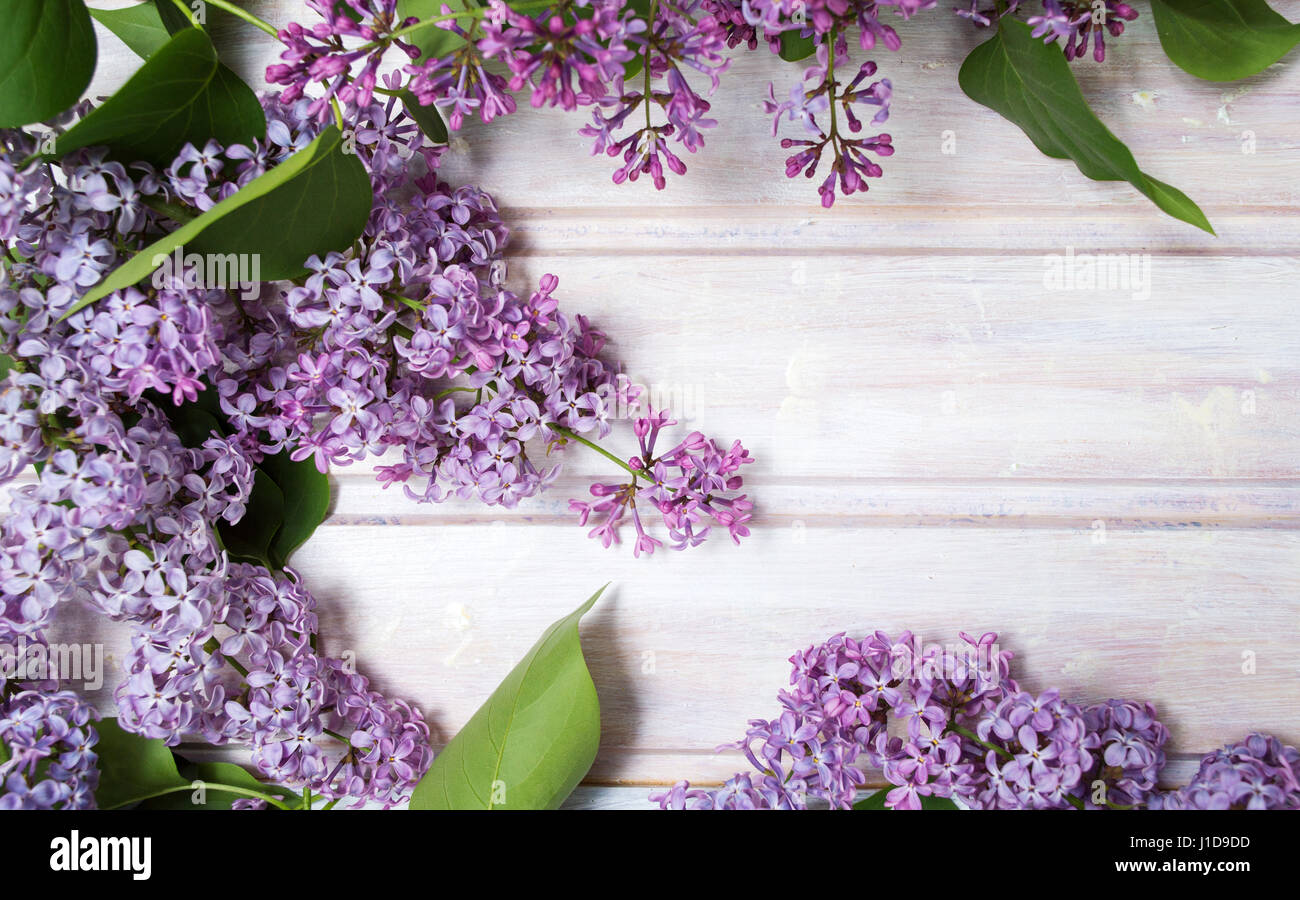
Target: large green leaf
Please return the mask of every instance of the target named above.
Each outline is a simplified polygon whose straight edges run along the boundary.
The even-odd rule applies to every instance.
[[[180,774],[171,750],[160,740],[147,739],[124,731],[118,726],[116,719],[107,718],[95,724],[100,738],[94,750],[99,758],[100,779],[96,794],[97,805],[102,809],[108,809],[143,800],[189,784]]]
[[[176,760],[181,777],[190,785],[204,781],[203,804],[195,804],[194,790],[173,792],[150,799],[140,804],[140,809],[195,810],[229,810],[235,800],[249,796],[222,790],[216,785],[224,785],[261,793],[281,798],[281,802],[292,809],[302,807],[301,796],[288,789],[262,783],[242,767],[231,763],[217,762],[191,763],[177,756]]]
[[[187,252],[260,255],[260,277],[265,280],[288,279],[302,274],[309,256],[347,248],[363,230],[370,211],[372,194],[368,175],[357,156],[343,152],[339,129],[331,125],[306,147],[194,219],[134,255],[88,291],[64,317],[117,290],[136,284],[149,275],[175,248],[183,246]]]
[[[959,84],[970,98],[996,111],[1023,129],[1042,153],[1055,158],[1073,160],[1083,174],[1095,180],[1128,181],[1167,213],[1213,234],[1213,230],[1198,206],[1180,191],[1143,173],[1128,148],[1092,113],[1060,48],[1034,39],[1028,26],[1009,17],[1002,17],[995,35],[972,51],[959,70]]]
[[[430,23],[411,32],[404,38],[419,49],[425,57],[439,58],[464,45],[464,39],[453,31],[439,27],[440,23]],[[397,0],[398,19],[414,16],[422,19],[444,15],[440,9],[445,3],[454,12],[478,8],[476,0]],[[461,28],[468,30],[474,20],[471,16],[455,20]]]
[[[140,69],[119,90],[60,137],[56,143],[56,152],[61,155],[86,146],[106,146],[119,161],[145,160],[161,167],[169,165],[186,142],[201,146],[212,138],[224,144],[249,143],[265,136],[265,115],[254,92],[220,64],[210,37],[201,29],[185,28],[151,54]]]
[[[117,9],[91,9],[90,14],[141,58],[146,58],[166,44],[169,38],[169,33],[160,16],[157,8],[153,2],[144,2],[133,6]]]
[[[193,0],[183,0],[180,4],[175,0],[155,0],[156,7],[165,26],[170,33],[175,34],[187,28],[196,26],[193,16],[192,6]]]
[[[275,567],[284,568],[291,554],[308,539],[326,516],[330,499],[329,477],[319,471],[311,458],[294,462],[287,450],[264,459],[260,467],[277,485],[283,497],[282,521],[269,546],[269,559]]]
[[[75,104],[90,82],[96,66],[97,45],[90,16],[82,0],[6,0],[2,11],[3,23],[0,27],[0,127],[16,127],[50,119]]]
[[[235,524],[223,521],[217,523],[216,529],[222,545],[233,560],[253,563],[265,566],[269,569],[275,567],[271,554],[272,544],[283,521],[285,505],[285,499],[283,493],[273,479],[259,467],[255,472],[253,489],[247,502],[245,514]]]
[[[1280,60],[1300,42],[1300,24],[1292,24],[1276,12],[1263,0],[1152,0],[1151,4],[1157,31],[1162,47],[1173,62],[1193,76],[1212,81],[1230,81],[1254,75]]]
[[[553,624],[437,758],[415,790],[411,802],[412,809],[557,809],[593,764],[599,742],[600,722],[598,697],[580,647],[578,622],[602,594],[604,587],[572,613]]]

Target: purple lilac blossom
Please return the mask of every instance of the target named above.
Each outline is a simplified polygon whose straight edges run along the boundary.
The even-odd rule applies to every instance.
[[[1148,804],[1151,809],[1300,809],[1300,751],[1271,736],[1256,733],[1235,744],[1229,745],[1206,756],[1191,782],[1178,790],[1154,794]]]
[[[885,808],[919,810],[928,798],[941,798],[974,809],[1300,808],[1300,751],[1259,733],[1206,757],[1195,779],[1183,789],[1162,792],[1157,789],[1169,734],[1150,703],[1114,699],[1083,708],[1063,700],[1057,690],[1026,692],[1010,676],[1011,652],[998,649],[994,632],[975,637],[963,633],[956,649],[924,645],[908,631],[895,638],[878,631],[858,641],[841,634],[792,656],[791,688],[777,693],[783,711],[774,720],[752,719],[744,739],[718,748],[740,751],[754,769],[729,778],[721,788],[707,789],[682,781],[649,797],[663,809],[806,809],[811,797],[836,809],[854,806],[872,768],[886,780]]]
[[[71,691],[47,692],[24,690],[0,699],[0,741],[9,757],[0,764],[0,809],[94,809],[99,775],[94,748],[98,741],[98,734],[93,724],[99,715]]]
[[[329,115],[330,97],[364,110],[377,90],[379,60],[387,48],[397,48],[409,61],[389,77],[386,90],[408,89],[422,105],[437,105],[454,131],[476,113],[485,124],[516,110],[515,93],[527,94],[530,105],[588,111],[580,134],[592,140],[592,153],[621,159],[612,176],[617,185],[647,177],[660,191],[667,186],[667,172],[683,175],[688,168],[674,146],[694,153],[704,146],[706,133],[718,124],[700,86],[712,95],[733,59],[726,51],[742,46],[780,52],[784,35],[813,41],[817,58],[788,89],[769,85],[766,113],[796,122],[813,137],[782,137],[787,177],[817,178],[821,205],[831,207],[836,196],[862,192],[884,172],[874,158],[894,153],[890,134],[861,135],[864,111],[877,126],[888,118],[893,91],[890,79],[865,82],[877,69],[875,62],[850,60],[849,35],[855,35],[859,51],[898,50],[902,40],[885,15],[908,19],[937,5],[936,0],[663,0],[634,6],[626,0],[575,0],[516,10],[501,0],[489,0],[484,9],[455,9],[443,3],[435,25],[458,38],[440,56],[426,57],[405,40],[417,19],[397,19],[395,0],[347,0],[349,15],[338,15],[332,3],[314,0],[307,5],[324,20],[309,26],[294,23],[279,32],[283,61],[268,68],[268,82],[285,85],[285,100],[293,101],[318,84],[324,96],[313,100],[308,113],[323,122]],[[1080,59],[1091,45],[1095,61],[1105,60],[1105,36],[1118,37],[1138,13],[1125,2],[1104,0],[1104,4],[1043,0],[1038,15],[1018,0],[987,6],[968,0],[953,12],[978,27],[991,27],[1003,16],[1025,16],[1036,37],[1060,43],[1067,60]]]
[[[506,231],[491,197],[474,187],[449,188],[433,174],[440,155],[392,100],[349,109],[358,154],[370,173],[377,202],[365,234],[351,251],[308,260],[310,274],[297,282],[209,289],[192,271],[158,272],[151,285],[117,291],[72,316],[64,315],[88,287],[167,226],[152,199],[205,210],[310,142],[322,127],[309,97],[266,96],[267,138],[252,145],[186,147],[166,169],[121,165],[91,147],[50,166],[32,162],[35,140],[23,131],[0,131],[0,228],[9,253],[0,272],[0,351],[13,363],[0,385],[0,486],[36,464],[36,482],[9,485],[8,513],[0,520],[0,636],[41,643],[61,603],[85,605],[130,628],[131,644],[115,695],[121,728],[173,746],[188,738],[249,746],[260,777],[325,798],[390,805],[404,801],[432,760],[428,729],[419,710],[371,690],[365,677],[315,650],[315,602],[296,574],[231,561],[218,540],[215,524],[239,522],[247,512],[256,466],[271,452],[314,461],[323,468],[392,453],[379,478],[421,501],[460,496],[509,507],[547,485],[557,469],[541,461],[557,445],[606,436],[621,409],[638,410],[635,387],[601,357],[607,338],[584,317],[559,311],[551,274],[525,296],[504,288]],[[627,460],[645,507],[659,509],[675,547],[699,543],[713,522],[738,539],[747,534],[751,508],[734,471],[751,460],[738,443],[725,451],[695,432],[655,456],[655,438],[672,423],[660,412],[638,418],[641,456]],[[94,732],[73,733],[84,717],[52,682],[0,685],[10,756],[1,777],[10,806],[81,806],[94,803]],[[221,429],[182,440],[166,414],[169,408],[194,402],[211,397]],[[635,514],[638,554],[658,545]],[[37,759],[42,748],[60,748],[63,769]],[[604,523],[601,540],[617,540],[617,522]]]

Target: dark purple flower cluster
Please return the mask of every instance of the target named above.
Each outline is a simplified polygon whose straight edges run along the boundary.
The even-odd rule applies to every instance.
[[[423,105],[437,104],[454,130],[476,112],[485,123],[517,110],[513,92],[527,92],[532,107],[590,108],[590,121],[579,133],[593,140],[593,152],[622,159],[612,178],[619,184],[647,176],[659,190],[666,186],[666,171],[684,175],[687,167],[670,143],[694,153],[704,145],[705,132],[717,125],[704,94],[691,83],[704,81],[711,95],[731,61],[725,50],[741,46],[781,51],[784,38],[813,42],[817,58],[781,101],[771,86],[765,112],[799,122],[812,137],[782,139],[782,147],[795,150],[786,163],[786,176],[824,174],[818,188],[823,206],[832,206],[836,195],[861,192],[883,172],[874,158],[894,153],[890,134],[864,135],[860,107],[866,107],[872,126],[887,121],[893,95],[889,78],[866,82],[877,71],[875,62],[850,63],[848,38],[854,31],[860,50],[899,49],[901,37],[882,17],[888,9],[905,20],[936,5],[936,0],[631,0],[489,0],[485,8],[454,9],[445,3],[436,17],[397,20],[395,0],[347,0],[350,14],[338,14],[332,3],[308,2],[326,20],[307,28],[296,23],[280,31],[284,62],[268,68],[268,82],[286,85],[287,100],[302,96],[313,83],[323,86],[323,97],[312,102],[311,115],[326,119],[329,97],[366,107],[376,88],[378,59],[391,46],[412,59],[387,89],[407,88]],[[1117,38],[1138,13],[1119,0],[1096,3],[1042,0],[1042,12],[1026,20],[1046,42],[1060,41],[1067,59],[1080,58],[1091,44],[1095,60],[1104,60],[1106,34]],[[1016,0],[989,9],[972,0],[954,12],[982,28],[1029,8]],[[424,59],[405,39],[431,23],[455,36],[451,49]],[[491,69],[491,61],[502,62],[509,75]]]
[[[740,749],[756,772],[739,773],[715,790],[697,788],[684,781],[650,798],[666,809],[803,809],[813,797],[835,808],[851,808],[867,778],[865,766],[878,770],[889,784],[883,805],[895,809],[920,809],[928,798],[942,798],[976,809],[1300,808],[1300,751],[1259,734],[1206,758],[1195,780],[1182,790],[1162,793],[1157,788],[1169,735],[1151,704],[1112,699],[1086,708],[1064,701],[1055,689],[1037,695],[1022,690],[1010,676],[1011,653],[998,648],[993,632],[975,638],[963,633],[956,647],[925,646],[909,631],[895,639],[879,631],[859,641],[841,634],[792,656],[791,689],[778,692],[783,711],[775,720],[752,720],[744,739],[718,749]]]
[[[1123,33],[1126,22],[1135,20],[1139,14],[1133,7],[1117,0],[1104,0],[1103,7],[1087,2],[1062,2],[1058,0],[1042,0],[1043,11],[1041,15],[1029,17],[1026,21],[1033,29],[1033,37],[1042,37],[1047,44],[1060,40],[1066,59],[1072,61],[1084,56],[1091,40],[1094,60],[1102,63],[1105,58],[1105,34],[1117,37]]]
[[[398,19],[396,0],[305,0],[306,5],[325,20],[309,28],[292,22],[277,35],[287,48],[282,54],[282,63],[267,67],[266,83],[285,85],[284,102],[292,103],[304,96],[306,86],[315,82],[324,86],[323,94],[310,100],[305,114],[323,123],[332,116],[331,101],[365,107],[370,104],[379,78],[378,69],[384,53],[391,47],[397,48],[414,60],[420,56],[418,49],[401,38],[399,32],[419,21],[412,18]]]

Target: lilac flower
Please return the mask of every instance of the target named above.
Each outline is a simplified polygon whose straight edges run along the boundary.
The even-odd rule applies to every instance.
[[[1191,782],[1179,790],[1151,795],[1148,804],[1150,808],[1175,809],[1300,809],[1300,752],[1274,737],[1256,733],[1236,744],[1229,745],[1206,756]]]
[[[1129,701],[1109,700],[1104,703],[1086,707],[1084,714],[1088,727],[1100,739],[1098,768],[1085,779],[1090,803],[1098,780],[1108,788],[1103,805],[1136,806],[1143,804],[1155,790],[1159,774],[1165,763],[1164,747],[1169,737],[1167,729],[1157,720],[1155,707],[1151,703],[1140,704]]]
[[[957,654],[936,646],[923,649],[909,631],[895,639],[878,631],[858,641],[842,633],[792,656],[791,689],[778,692],[784,711],[774,720],[753,719],[743,739],[719,748],[740,750],[757,773],[738,773],[719,790],[708,791],[683,782],[650,797],[664,809],[805,808],[807,796],[824,799],[834,808],[850,808],[866,779],[859,757],[878,769],[888,783],[883,804],[889,809],[921,809],[926,798],[947,798],[976,809],[1111,808],[1300,808],[1300,751],[1259,733],[1206,757],[1193,783],[1178,791],[1156,792],[1168,734],[1151,705],[1113,699],[1084,709],[1062,700],[1058,691],[1024,692],[1009,676],[1010,652],[996,650],[996,633],[974,637],[963,633]]]
[[[5,789],[0,794],[0,809],[94,809],[99,775],[94,748],[99,738],[92,721],[99,718],[97,713],[70,691],[47,693],[21,691],[0,702],[0,743],[7,749],[8,759],[0,764],[0,781]]]
[[[310,101],[306,115],[319,121],[326,121],[330,115],[329,99],[364,107],[370,104],[378,78],[378,67],[385,52],[392,46],[403,52],[412,60],[419,59],[419,50],[396,34],[419,20],[413,18],[399,19],[396,14],[397,0],[346,0],[355,17],[336,11],[334,0],[306,0],[306,4],[325,20],[308,29],[293,22],[277,34],[286,48],[281,55],[283,62],[267,67],[266,76],[267,83],[287,85],[282,97],[287,104],[304,96],[309,85],[317,81],[325,86],[325,96]]]

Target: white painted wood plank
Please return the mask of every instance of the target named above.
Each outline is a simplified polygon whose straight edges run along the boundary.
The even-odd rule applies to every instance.
[[[755,524],[759,528],[868,526],[889,527],[943,525],[1026,528],[1043,527],[1094,528],[1099,521],[1107,528],[1300,528],[1300,482],[1251,479],[1138,479],[1127,481],[1103,478],[1040,479],[1017,477],[986,479],[935,478],[929,479],[760,476],[746,481],[746,490],[755,503]],[[573,523],[576,517],[568,509],[569,498],[587,498],[592,476],[561,475],[550,489],[512,509],[486,506],[477,501],[453,499],[437,505],[417,505],[391,488],[386,490],[370,476],[359,473],[334,478],[334,504],[324,527],[363,525],[443,525],[495,522],[521,527]]]
[[[748,717],[775,710],[775,691],[788,677],[788,655],[839,630],[912,629],[939,641],[959,630],[1002,630],[1004,643],[1022,658],[1016,669],[1026,687],[1058,686],[1081,701],[1116,696],[1151,698],[1166,715],[1178,751],[1200,753],[1232,735],[1259,728],[1298,738],[1293,706],[1278,699],[1298,695],[1300,668],[1291,652],[1300,604],[1300,538],[1290,532],[1112,532],[1099,544],[1088,530],[856,529],[765,530],[740,549],[718,542],[695,551],[634,561],[559,529],[458,525],[450,527],[366,527],[322,529],[297,558],[322,602],[322,632],[327,652],[349,649],[381,688],[409,696],[435,718],[444,737],[453,733],[547,625],[606,579],[616,585],[585,623],[584,642],[604,708],[604,747],[593,778],[666,778],[624,760],[621,754],[707,750],[742,733]],[[1242,652],[1256,653],[1258,675],[1239,674]],[[359,568],[356,559],[384,562]]]
[[[634,561],[629,554],[604,551],[576,528],[464,525],[322,528],[296,558],[320,603],[322,649],[333,656],[349,650],[378,690],[409,699],[426,712],[440,744],[454,734],[546,627],[607,579],[615,584],[583,625],[583,644],[603,705],[603,745],[592,779],[606,781],[715,777],[732,762],[714,760],[709,750],[742,734],[748,718],[777,712],[775,693],[788,679],[788,655],[834,633],[911,629],[936,642],[954,641],[956,631],[1000,630],[1003,646],[1017,652],[1016,675],[1025,688],[1056,686],[1080,702],[1115,696],[1154,700],[1173,734],[1171,751],[1198,754],[1249,730],[1273,731],[1293,743],[1300,739],[1293,700],[1300,688],[1300,665],[1293,651],[1300,596],[1300,537],[1291,532],[1243,530],[1107,532],[1102,542],[1088,529],[854,528],[761,530],[741,549],[717,541],[693,551]],[[120,630],[98,617],[67,607],[51,640],[104,641],[117,659],[125,647]],[[113,678],[94,699],[110,710]],[[1241,673],[1246,652],[1254,654],[1256,674]]]
[[[546,271],[559,275],[562,307],[587,315],[612,336],[607,355],[683,417],[685,426],[746,443],[758,460],[745,474],[765,482],[795,477],[888,478],[1292,478],[1300,474],[1300,335],[1293,306],[1300,265],[1292,258],[1151,258],[1151,296],[1135,301],[1126,290],[1051,291],[1044,286],[1045,258],[966,256],[820,259],[593,254],[515,259],[511,278],[521,291]],[[569,455],[570,474],[605,473],[608,463],[582,450]],[[635,445],[625,427],[610,439],[629,454]],[[339,469],[341,478],[368,467]]]

